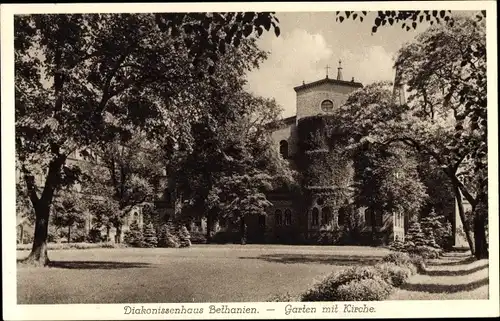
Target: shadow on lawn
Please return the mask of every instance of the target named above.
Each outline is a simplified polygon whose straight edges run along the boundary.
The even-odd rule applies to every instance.
[[[464,284],[417,284],[407,283],[400,286],[401,289],[409,291],[413,291],[433,293],[454,293],[474,290],[489,284],[489,278],[483,278],[483,279],[476,281]]]
[[[52,261],[49,263],[49,267],[67,269],[115,269],[138,268],[146,268],[152,265],[148,263],[124,262],[104,261]]]
[[[306,263],[314,263],[321,264],[349,266],[354,265],[369,265],[374,264],[380,261],[383,257],[373,256],[345,256],[321,254],[311,255],[303,254],[305,255],[295,254],[270,254],[268,255],[263,255],[256,257],[238,257],[241,259],[258,259],[263,260],[268,262],[288,264]]]
[[[427,270],[421,273],[423,274],[431,276],[465,276],[487,268],[489,267],[489,263],[484,265],[478,266],[471,269],[449,270]]]
[[[471,256],[470,256],[460,260],[446,260],[439,262],[433,262],[429,265],[436,266],[453,266],[466,264],[471,263],[476,261],[476,258]]]

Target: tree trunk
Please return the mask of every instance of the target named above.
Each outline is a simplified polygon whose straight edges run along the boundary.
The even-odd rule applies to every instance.
[[[67,239],[68,243],[68,245],[71,241],[71,227],[69,224],[68,229],[68,241]]]
[[[119,224],[115,226],[116,230],[115,241],[115,243],[121,243],[122,226],[123,225]]]
[[[49,206],[44,205],[42,206],[37,206],[35,209],[35,213],[36,217],[34,237],[32,250],[28,257],[23,262],[35,266],[45,266],[49,264],[49,260],[47,252],[47,244],[48,228],[49,210]]]
[[[455,191],[455,198],[457,202],[460,219],[462,223],[463,229],[472,254],[474,255],[475,253],[475,249],[472,234],[466,221],[465,213],[463,205],[462,196],[461,192],[457,186],[454,187]]]
[[[484,203],[480,201],[474,209],[474,230],[475,252],[475,256],[478,260],[483,259],[487,259],[489,256],[487,239],[486,234],[486,225],[488,212],[484,205],[487,200],[483,198]]]
[[[20,244],[24,244],[24,228],[22,224],[20,226]]]
[[[106,226],[106,242],[110,242],[111,241],[110,238],[110,226]]]
[[[207,217],[206,236],[206,244],[211,243],[212,239],[212,233],[214,225],[214,217],[213,210],[209,210],[207,213]]]
[[[241,219],[240,233],[241,237],[241,245],[245,245],[247,240],[247,226],[245,222],[245,218],[243,216]]]

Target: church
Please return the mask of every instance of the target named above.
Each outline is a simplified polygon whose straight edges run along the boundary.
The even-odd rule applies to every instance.
[[[377,213],[365,208],[357,208],[351,204],[354,171],[351,160],[342,155],[341,150],[347,141],[345,133],[327,133],[329,118],[343,104],[351,93],[363,87],[359,81],[343,79],[341,61],[339,61],[336,78],[328,77],[328,66],[326,77],[316,81],[300,85],[294,88],[296,95],[296,116],[289,117],[272,126],[271,133],[274,144],[282,157],[288,160],[290,165],[302,174],[302,193],[283,190],[275,190],[267,196],[273,205],[265,216],[247,218],[248,242],[265,243],[310,244],[340,244],[348,242],[352,244],[386,244],[396,239],[404,239],[405,220],[402,213]],[[398,103],[404,103],[404,92],[402,85],[395,81],[394,93]],[[351,241],[346,240],[346,231],[358,234],[351,237]],[[327,143],[332,137],[337,141]],[[354,222],[352,216],[357,218]]]

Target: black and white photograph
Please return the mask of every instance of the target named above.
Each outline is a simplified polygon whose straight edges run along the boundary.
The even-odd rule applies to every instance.
[[[2,5],[2,230],[3,258],[4,294],[14,306],[6,319],[66,319],[95,318],[166,319],[281,318],[366,318],[418,312],[430,317],[453,313],[498,317],[498,215],[496,3],[489,1],[374,3],[301,5],[255,4],[183,4],[130,4]],[[114,307],[104,315],[94,305]],[[56,315],[59,307],[73,315]]]

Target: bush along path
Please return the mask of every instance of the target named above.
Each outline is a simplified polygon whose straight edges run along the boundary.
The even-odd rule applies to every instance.
[[[469,253],[445,253],[438,258],[426,259],[418,255],[395,251],[387,256],[380,262],[373,266],[353,267],[330,275],[304,293],[297,295],[288,293],[275,296],[267,300],[276,302],[311,301],[370,301],[393,300],[416,300],[420,299],[429,300],[452,299],[488,299],[488,281],[487,260],[477,261],[472,258]]]

